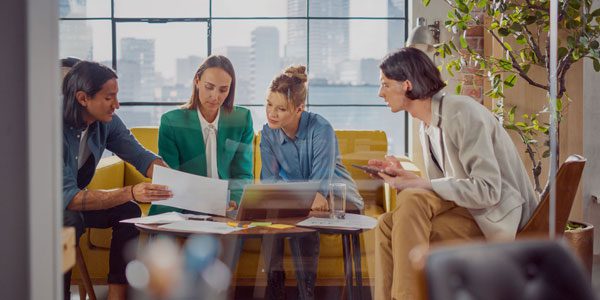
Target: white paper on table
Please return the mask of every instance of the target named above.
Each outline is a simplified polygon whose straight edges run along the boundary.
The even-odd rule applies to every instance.
[[[373,229],[377,224],[377,220],[373,217],[362,215],[345,213],[345,219],[339,219],[321,218],[313,217],[309,218],[297,223],[298,226],[313,227],[337,227],[348,228],[369,229]]]
[[[119,221],[122,223],[145,224],[163,224],[175,222],[187,219],[179,213],[175,212],[168,212],[161,214],[156,215],[127,219]]]
[[[189,219],[198,219],[196,220],[205,219],[209,219],[212,217],[205,215],[181,214],[177,212],[169,212],[156,215],[140,217],[127,219],[119,221],[122,223],[143,224],[166,224]]]
[[[159,226],[160,229],[198,233],[208,233],[225,234],[233,232],[244,229],[240,227],[233,227],[221,222],[186,220],[177,222]]]
[[[173,198],[166,200],[154,202],[158,204],[204,213],[225,216],[228,199],[228,181],[195,175],[172,169],[154,165],[153,178],[152,182],[155,184],[167,185],[173,193]]]

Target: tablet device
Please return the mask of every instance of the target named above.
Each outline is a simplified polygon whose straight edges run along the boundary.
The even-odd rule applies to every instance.
[[[352,166],[361,170],[376,177],[380,178],[381,177],[377,174],[380,172],[381,172],[389,176],[395,177],[396,175],[391,174],[387,172],[386,171],[372,166],[366,165],[360,165],[352,164]]]
[[[239,221],[245,221],[282,218],[299,217],[306,217],[310,213],[311,207],[320,186],[320,182],[293,182],[289,183],[257,184],[245,185],[238,210],[235,219]]]

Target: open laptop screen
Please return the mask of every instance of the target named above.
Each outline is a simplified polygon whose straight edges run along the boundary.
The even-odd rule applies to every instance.
[[[250,184],[245,186],[237,213],[236,219],[241,221],[298,217],[303,217],[308,215],[320,184],[319,182],[292,182],[288,183],[256,184]]]

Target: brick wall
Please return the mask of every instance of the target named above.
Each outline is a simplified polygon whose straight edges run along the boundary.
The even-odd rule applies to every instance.
[[[479,102],[483,104],[483,78],[476,68],[469,66],[469,62],[467,62],[467,66],[464,65],[460,73],[460,77],[463,85],[462,88],[462,94],[470,96]],[[483,55],[484,47],[484,30],[482,24],[468,29],[466,33],[466,40],[471,49]],[[476,18],[483,18],[483,12],[476,12],[474,16]]]

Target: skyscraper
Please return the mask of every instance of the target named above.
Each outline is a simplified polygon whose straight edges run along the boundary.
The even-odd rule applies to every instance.
[[[310,78],[324,79],[330,82],[336,81],[336,69],[339,63],[343,62],[349,58],[349,22],[346,20],[326,20],[321,19],[310,21],[309,59],[310,63]],[[310,2],[310,16],[319,17],[349,17],[349,0],[323,0]],[[306,48],[306,21],[302,20],[288,20],[288,44],[286,56],[294,56],[294,54],[302,54]],[[291,10],[306,13],[305,1],[297,0],[288,0],[288,15]]]
[[[236,104],[250,103],[253,90],[251,86],[251,48],[242,46],[227,46],[219,52],[229,58],[233,65],[235,70],[236,80]]]
[[[202,62],[204,58],[194,55],[183,58],[176,58],[176,85],[182,85],[187,87],[191,87],[195,73]]]
[[[250,54],[251,86],[253,89],[253,95],[252,99],[248,99],[253,103],[260,104],[264,103],[266,91],[272,79],[281,70],[281,62],[279,48],[279,30],[275,27],[270,26],[266,27],[258,27],[251,32],[251,49]]]
[[[124,38],[120,40],[120,58],[117,65],[117,69],[120,80],[120,97],[122,101],[153,101],[155,97],[155,90],[156,86],[155,81],[155,56],[154,39]]]
[[[88,60],[93,60],[93,33],[92,29],[87,23],[87,21],[79,21],[61,21],[59,25],[60,38],[59,49],[60,58],[70,56]],[[73,17],[82,18],[86,17],[86,10],[87,0],[60,0],[59,5],[59,12],[61,17]]]
[[[405,29],[404,22],[397,20],[389,20],[387,24],[387,38],[388,48],[387,46],[388,53],[400,48],[404,46],[405,42]],[[405,17],[405,0],[387,0],[387,7],[388,17]]]

